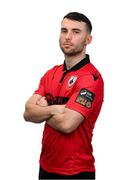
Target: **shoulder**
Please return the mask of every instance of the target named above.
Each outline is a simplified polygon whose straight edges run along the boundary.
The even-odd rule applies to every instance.
[[[54,72],[63,68],[63,65],[55,65],[55,66],[48,70],[46,73],[50,73]]]
[[[98,69],[91,63],[88,63],[90,64],[86,64],[88,65],[82,69],[82,72],[78,79],[78,83],[83,84],[84,82],[86,86],[89,86],[101,84],[103,85],[104,83],[102,76]]]
[[[62,69],[63,67],[63,65],[55,65],[55,66],[46,71],[43,75],[42,78],[45,78],[53,74],[58,70]]]

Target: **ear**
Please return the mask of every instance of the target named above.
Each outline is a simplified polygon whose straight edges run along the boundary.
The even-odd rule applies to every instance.
[[[85,45],[86,45],[90,44],[92,40],[92,36],[89,34],[88,34],[85,40]]]

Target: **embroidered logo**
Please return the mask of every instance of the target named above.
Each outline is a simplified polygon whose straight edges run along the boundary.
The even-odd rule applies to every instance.
[[[70,87],[76,82],[77,78],[76,76],[71,76],[71,77],[68,82],[68,87]]]
[[[93,103],[95,95],[94,93],[85,88],[84,88],[82,89],[81,89],[76,99],[76,102],[84,106],[89,109],[90,108],[92,107],[92,103]]]

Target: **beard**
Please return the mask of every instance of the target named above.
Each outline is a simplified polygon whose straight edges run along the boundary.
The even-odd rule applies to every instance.
[[[75,56],[83,52],[84,48],[84,44],[80,45],[80,47],[73,47],[73,46],[69,48],[67,48],[63,46],[62,45],[60,42],[60,47],[65,56]]]
[[[79,54],[83,51],[83,49],[81,50],[72,49],[70,50],[66,50],[65,48],[61,47],[61,49],[64,54],[64,55],[69,56],[75,56]]]

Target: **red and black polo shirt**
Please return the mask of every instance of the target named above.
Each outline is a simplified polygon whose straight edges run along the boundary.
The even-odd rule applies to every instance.
[[[60,104],[66,104],[66,107],[80,113],[84,116],[84,120],[79,126],[76,130],[68,134],[63,133],[56,130],[51,127],[46,123],[44,129],[42,143],[42,150],[40,158],[40,164],[43,169],[49,172],[60,174],[70,175],[77,174],[81,172],[94,172],[95,170],[93,152],[91,141],[92,141],[93,129],[101,108],[103,100],[103,80],[98,70],[91,64],[89,59],[89,55],[85,55],[87,57],[74,66],[69,70],[67,70],[65,62],[62,65],[56,66],[50,70],[41,78],[39,86],[35,93],[46,97],[49,105]]]

